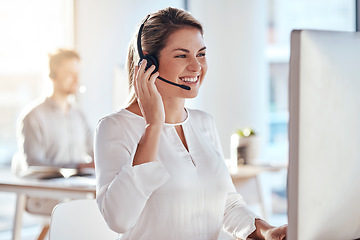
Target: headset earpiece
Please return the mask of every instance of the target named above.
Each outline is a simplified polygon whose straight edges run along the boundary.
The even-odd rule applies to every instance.
[[[143,55],[145,56],[141,59],[140,59],[139,63],[144,59],[146,59],[147,63],[147,65],[145,69],[146,70],[152,66],[153,64],[155,67],[154,73],[155,72],[157,72],[159,67],[159,64],[157,58],[153,55],[146,54],[148,55]]]

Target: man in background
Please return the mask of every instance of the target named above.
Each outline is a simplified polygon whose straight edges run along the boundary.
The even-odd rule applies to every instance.
[[[49,64],[49,68],[50,72],[49,76],[53,84],[53,91],[52,95],[32,105],[28,110],[24,111],[23,117],[19,117],[18,129],[19,151],[19,155],[25,166],[46,166],[83,169],[84,168],[93,167],[93,141],[92,132],[86,120],[84,115],[76,105],[70,101],[70,96],[75,95],[79,86],[78,78],[80,57],[75,51],[60,49],[55,53],[50,55]]]
[[[90,168],[94,169],[93,152],[93,135],[84,115],[72,99],[74,100],[79,86],[79,82],[78,78],[80,57],[75,51],[71,50],[59,49],[53,54],[49,55],[49,68],[50,72],[49,76],[53,84],[53,92],[50,96],[40,100],[32,104],[26,108],[19,119],[17,127],[18,141],[18,153],[14,156],[12,166],[13,170],[18,176],[53,177],[60,172],[51,173],[49,169],[68,168],[76,169],[79,171]],[[27,212],[38,215],[50,216],[53,209],[60,201],[57,199],[53,199],[34,197],[29,196],[26,200],[26,208]],[[49,220],[48,218],[38,239],[44,239],[49,229]],[[36,167],[35,176],[32,167]]]

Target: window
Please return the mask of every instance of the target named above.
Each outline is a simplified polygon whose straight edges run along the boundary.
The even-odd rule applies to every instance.
[[[57,48],[62,47],[74,47],[73,15],[73,0],[36,0],[32,1],[22,0],[2,0],[0,3],[0,30],[2,34],[0,45],[0,105],[1,109],[0,128],[0,165],[6,165],[10,164],[12,156],[17,149],[15,128],[16,122],[20,112],[26,105],[46,92],[49,82],[47,75],[47,54]]]
[[[324,30],[351,31],[355,30],[355,1],[302,0],[269,0],[268,41],[267,54],[270,74],[269,78],[270,84],[270,123],[270,151],[274,159],[281,159],[286,161],[288,157],[287,148],[287,137],[288,121],[289,117],[288,112],[288,84],[290,49],[290,38],[292,29],[311,29]]]
[[[290,38],[292,29],[313,29],[322,30],[355,31],[355,1],[303,0],[269,0],[269,8],[267,57],[269,66],[270,116],[270,137],[267,151],[267,155],[272,163],[286,163],[288,160],[288,123],[289,117],[288,108],[288,88],[290,48]],[[272,175],[271,180],[272,196],[272,205],[273,213],[271,221],[274,225],[283,224],[287,222],[286,217],[287,208],[286,193],[286,173],[284,170],[283,174]]]

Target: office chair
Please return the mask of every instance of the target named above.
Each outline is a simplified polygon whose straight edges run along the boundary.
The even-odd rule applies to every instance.
[[[49,232],[49,240],[77,240],[81,239],[92,240],[115,240],[119,238],[119,234],[112,231],[107,225],[100,212],[94,199],[82,199],[80,200],[76,200],[60,203],[54,209],[52,213]]]

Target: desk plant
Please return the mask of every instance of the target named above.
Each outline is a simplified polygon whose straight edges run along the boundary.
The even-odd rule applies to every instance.
[[[234,161],[235,158],[237,162],[237,165],[250,164],[254,164],[259,154],[259,150],[260,146],[259,138],[255,132],[252,128],[243,128],[245,129],[240,129],[235,132],[231,137],[231,157]]]

